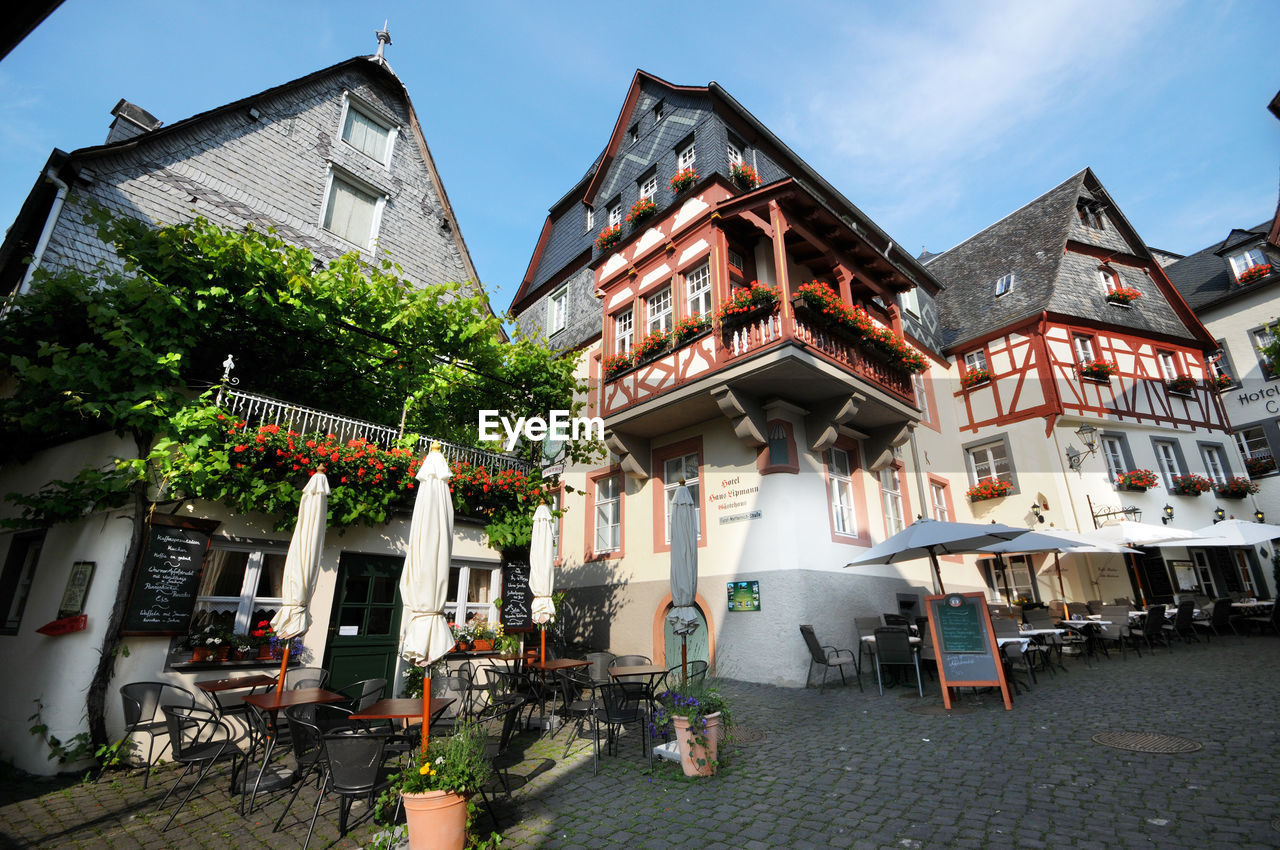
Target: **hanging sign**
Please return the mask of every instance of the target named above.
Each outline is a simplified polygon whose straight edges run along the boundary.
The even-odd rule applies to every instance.
[[[937,657],[937,664],[945,709],[951,709],[951,687],[1000,687],[1007,711],[1012,705],[1009,688],[985,597],[981,592],[928,596],[925,600],[930,632]]]

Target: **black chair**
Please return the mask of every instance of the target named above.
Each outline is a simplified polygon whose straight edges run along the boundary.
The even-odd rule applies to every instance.
[[[303,848],[307,847],[323,802],[331,794],[339,795],[339,821],[340,839],[347,834],[350,809],[355,799],[364,798],[371,814],[378,793],[389,784],[394,768],[383,767],[386,736],[353,730],[337,730],[324,734],[323,739],[324,754],[326,770]]]
[[[1009,642],[1000,647],[1001,658],[1007,680],[1014,685],[1015,696],[1022,689],[1030,691],[1032,682],[1034,682],[1034,674],[1029,659],[1019,643]],[[1017,677],[1022,675],[1022,681]]]
[[[329,678],[329,671],[316,667],[298,667],[286,671],[285,688],[289,690],[308,688],[323,688],[327,685]]]
[[[511,744],[518,729],[518,719],[524,702],[516,701],[508,704],[487,720],[488,727],[498,729],[497,737],[490,735],[486,741],[486,754],[509,799],[510,793],[508,774],[510,768],[520,763],[522,759],[511,751]],[[490,807],[491,817],[497,826],[498,819]]]
[[[597,684],[587,673],[571,670],[557,670],[556,675],[556,683],[560,692],[560,704],[555,713],[567,724],[572,720],[575,732],[571,732],[565,751],[566,758],[575,737],[575,733],[580,733],[584,723],[593,717],[597,704],[595,693]]]
[[[1273,633],[1280,634],[1280,604],[1276,604],[1273,608],[1269,616],[1250,616],[1239,618],[1248,626],[1251,635],[1256,627],[1260,630],[1270,629]]]
[[[122,739],[127,739],[136,732],[148,735],[148,749],[144,769],[144,789],[148,786],[151,769],[159,753],[153,755],[156,734],[167,734],[167,722],[160,711],[161,705],[179,705],[189,708],[195,708],[195,696],[184,688],[164,682],[137,682],[121,686],[119,690],[123,705],[126,728]]]
[[[1231,601],[1228,597],[1214,601],[1209,619],[1193,621],[1194,627],[1206,634],[1206,641],[1210,642],[1213,636],[1221,637],[1228,633],[1235,635],[1243,643],[1243,639],[1235,627],[1233,622]]]
[[[810,655],[809,667],[806,679],[807,686],[815,665],[823,667],[823,677],[819,693],[824,693],[827,675],[831,667],[835,667],[839,670],[842,680],[842,684],[847,685],[843,670],[844,664],[853,664],[860,691],[863,689],[856,656],[852,650],[821,645],[817,638],[812,625],[801,625],[799,628]]]
[[[372,678],[359,681],[338,690],[350,699],[348,704],[356,713],[372,705],[380,699],[385,691],[387,680],[383,678]],[[324,687],[322,684],[317,687]]]
[[[606,683],[611,681],[608,668],[615,663],[617,656],[613,653],[605,651],[597,651],[585,654],[584,659],[592,663],[589,669],[591,678],[598,683]]]
[[[1128,610],[1125,606],[1113,605],[1102,605],[1098,612],[1103,620],[1111,624],[1104,626],[1096,638],[1099,647],[1109,659],[1109,646],[1116,643],[1122,652],[1122,660],[1127,660],[1127,649],[1130,643],[1141,658],[1141,649],[1130,631],[1128,614]]]
[[[159,804],[157,811],[161,811],[169,798],[193,768],[200,767],[199,775],[174,810],[160,832],[167,831],[177,814],[191,797],[208,772],[226,755],[232,759],[229,793],[233,793],[241,751],[233,741],[230,728],[212,712],[198,708],[166,705],[161,707],[170,741],[170,749],[173,761],[185,767]]]
[[[918,655],[911,646],[909,634],[901,628],[883,627],[875,630],[875,658],[878,683],[881,695],[883,695],[883,680],[882,669],[886,666],[902,666],[914,668],[919,694],[923,698],[922,682],[920,677],[919,660]]]
[[[647,754],[652,766],[652,755],[648,747],[648,716],[645,699],[639,692],[628,688],[621,682],[598,685],[600,700],[594,714],[594,724],[595,740],[593,748],[593,771],[597,769],[599,753],[599,726],[602,722],[606,728],[606,753],[612,754],[616,751],[618,733],[625,730],[627,724],[636,724],[640,730],[642,754]]]
[[[885,626],[906,628],[910,632],[911,623],[910,619],[905,615],[898,613],[883,613],[882,618]]]
[[[1194,623],[1195,604],[1193,599],[1186,599],[1178,604],[1172,626],[1172,632],[1170,637],[1177,637],[1185,644],[1192,642],[1199,642]]]
[[[335,719],[349,717],[349,711],[329,705],[302,705],[288,707],[284,710],[291,732],[291,744],[295,759],[297,776],[293,791],[273,827],[273,832],[278,831],[303,786],[307,784],[310,776],[314,774],[322,781],[325,769],[323,738],[325,727],[336,728],[340,725]],[[322,719],[320,710],[325,710]]]
[[[431,725],[431,734],[450,732],[461,720],[468,716],[467,707],[469,693],[468,680],[461,676],[433,676],[431,680],[432,698],[446,698],[455,700],[438,715],[433,714]]]
[[[1030,684],[1036,684],[1035,668],[1044,664],[1043,654],[1047,652],[1046,646],[1023,636],[1016,622],[1006,616],[992,619],[993,629],[997,639],[1004,637],[1021,638],[1027,642],[1025,647],[1020,644],[1005,644],[1018,650],[1018,659],[1006,655],[1006,667],[1012,662],[1024,664]]]
[[[1154,646],[1159,644],[1171,649],[1167,634],[1168,628],[1164,605],[1153,605],[1148,608],[1145,618],[1139,624],[1130,626],[1130,633],[1141,638],[1154,653]]]

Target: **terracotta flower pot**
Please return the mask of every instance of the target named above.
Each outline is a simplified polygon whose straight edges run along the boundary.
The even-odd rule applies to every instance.
[[[714,774],[721,728],[721,714],[717,712],[706,717],[705,747],[695,740],[695,730],[691,730],[688,718],[676,715],[672,718],[680,751],[682,768],[686,776],[709,776]]]
[[[226,646],[220,646],[213,651],[213,660],[219,662],[224,662],[228,660],[230,651],[230,647]]]
[[[192,651],[192,662],[205,662],[209,660],[211,656],[210,648],[201,646],[199,647],[194,647]]]
[[[257,649],[257,659],[262,660],[270,660],[273,656],[272,647],[268,644],[262,644]]]
[[[467,800],[464,796],[444,791],[425,792],[401,794],[408,828],[410,850],[462,850],[466,843]]]
[[[473,641],[472,646],[475,651],[493,651],[493,641],[490,639],[477,639]]]

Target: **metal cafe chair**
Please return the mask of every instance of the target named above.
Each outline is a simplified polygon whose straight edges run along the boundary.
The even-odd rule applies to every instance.
[[[876,650],[875,654],[877,677],[880,692],[883,696],[883,684],[882,669],[886,666],[904,666],[914,668],[919,694],[923,698],[922,683],[920,673],[918,656],[911,646],[909,634],[900,628],[883,627],[875,630]]]
[[[192,796],[207,773],[225,756],[232,757],[230,790],[233,794],[239,760],[243,753],[232,739],[232,733],[228,725],[209,710],[179,706],[162,706],[168,732],[173,761],[184,766],[182,773],[177,777],[157,808],[157,812],[161,810],[191,770],[196,767],[200,769],[195,781],[175,808],[160,832],[167,831],[178,813]]]
[[[809,668],[806,678],[806,687],[815,666],[821,666],[823,670],[823,677],[819,692],[824,693],[827,676],[830,668],[835,667],[839,670],[843,684],[847,684],[843,670],[843,664],[854,664],[855,674],[861,691],[863,686],[858,672],[857,657],[852,650],[821,645],[816,637],[812,625],[800,625],[800,631],[810,655]],[[894,629],[901,632],[905,639],[907,634],[905,630]]]
[[[148,785],[151,768],[160,753],[154,753],[155,738],[159,734],[167,734],[167,722],[160,711],[161,705],[179,705],[194,709],[196,702],[194,694],[184,688],[164,682],[137,682],[121,686],[119,691],[122,701],[126,727],[122,740],[136,733],[146,734],[148,738],[148,749],[144,769],[144,790]]]

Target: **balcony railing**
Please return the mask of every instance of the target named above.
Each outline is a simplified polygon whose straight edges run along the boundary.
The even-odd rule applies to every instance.
[[[383,447],[388,447],[399,441],[403,433],[397,429],[385,426],[238,390],[226,389],[221,392],[222,405],[250,425],[275,424],[303,433],[333,434],[341,440],[363,439]],[[516,469],[528,473],[533,472],[533,464],[513,456],[479,449],[439,440],[442,452],[451,462],[466,462],[473,465]],[[414,448],[419,454],[426,454],[433,438],[421,437]]]

